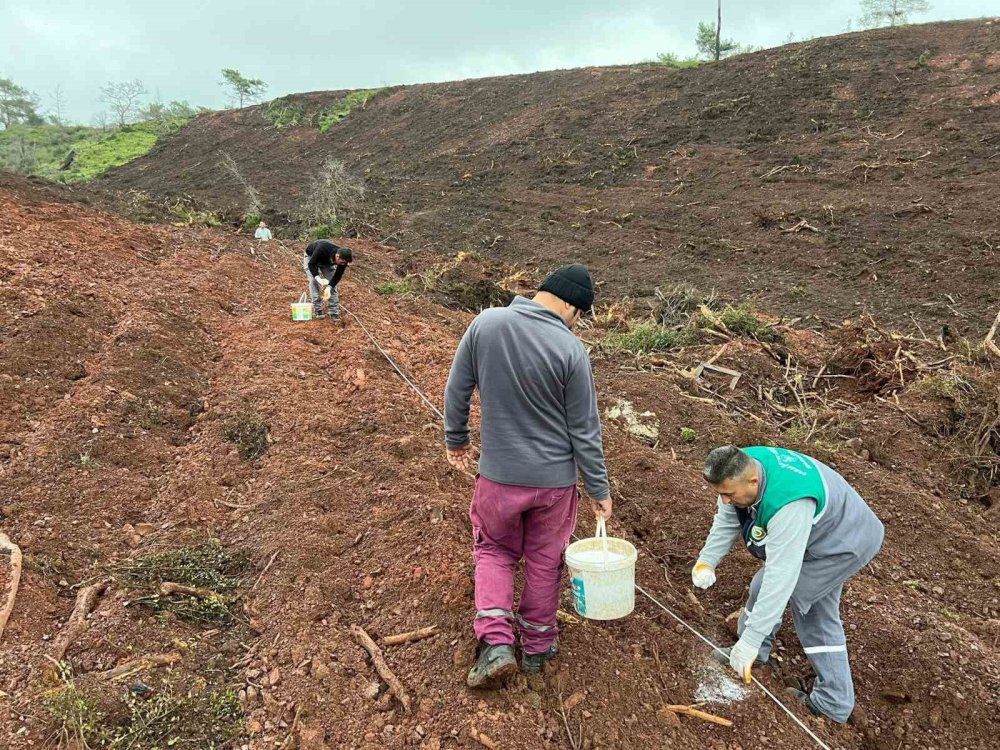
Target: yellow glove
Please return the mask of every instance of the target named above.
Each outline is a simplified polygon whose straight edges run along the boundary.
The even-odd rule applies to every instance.
[[[707,563],[703,562],[699,562],[692,568],[692,582],[694,586],[702,589],[706,589],[712,586],[717,581],[714,567]]]

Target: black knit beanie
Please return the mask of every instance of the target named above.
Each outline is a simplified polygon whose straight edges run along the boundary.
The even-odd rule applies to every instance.
[[[591,309],[594,299],[594,287],[589,273],[586,267],[580,264],[573,264],[562,267],[550,274],[539,287],[539,291],[548,292],[585,313]]]

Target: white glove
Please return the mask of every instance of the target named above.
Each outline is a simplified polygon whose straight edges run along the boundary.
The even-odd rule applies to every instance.
[[[717,581],[714,567],[705,562],[699,562],[692,568],[692,582],[694,586],[702,589],[706,589],[712,586]]]
[[[323,276],[316,277],[318,283],[320,287],[326,287],[330,285],[330,281]]]
[[[730,654],[730,665],[737,673],[744,682],[748,684],[751,682],[751,670],[758,655],[759,648],[754,648],[745,643],[741,638],[732,648]]]

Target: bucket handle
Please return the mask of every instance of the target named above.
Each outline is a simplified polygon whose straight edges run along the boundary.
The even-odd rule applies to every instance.
[[[603,562],[606,569],[608,562],[608,546],[606,524],[606,519],[602,516],[597,516],[596,523],[595,537],[603,540],[603,554],[604,558]]]
[[[304,304],[306,301],[306,293],[302,292],[298,301],[298,304]]]
[[[607,538],[606,523],[606,519],[602,516],[596,516],[596,525],[595,538]]]

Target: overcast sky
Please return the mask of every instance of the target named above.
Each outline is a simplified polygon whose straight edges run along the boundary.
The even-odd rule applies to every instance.
[[[669,50],[685,56],[694,53],[693,37],[698,21],[713,19],[716,0],[423,0],[175,0],[165,3],[136,0],[0,0],[0,75],[36,92],[47,107],[56,86],[62,84],[69,118],[86,123],[105,107],[99,100],[99,87],[110,80],[142,79],[151,97],[221,108],[226,100],[218,84],[220,68],[233,67],[269,83],[268,98],[294,92],[448,80],[561,68],[636,62]],[[797,39],[843,33],[861,14],[858,0],[723,0],[723,34],[745,44],[776,46],[793,33]],[[999,0],[932,0],[933,10],[912,20],[923,21],[980,17],[1000,12]]]

